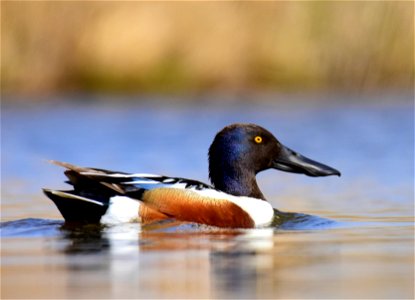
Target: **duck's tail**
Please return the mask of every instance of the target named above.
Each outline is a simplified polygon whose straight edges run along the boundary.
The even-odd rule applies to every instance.
[[[65,175],[70,179],[66,182],[73,186],[73,190],[66,191],[49,189],[43,189],[44,194],[51,199],[55,204],[64,218],[66,222],[74,222],[99,223],[102,216],[107,212],[110,202],[110,198],[120,194],[116,186],[109,187],[108,184],[99,182],[81,174],[83,172],[92,172],[100,174],[106,174],[108,173],[104,170],[80,167],[62,162],[54,161],[50,161],[50,163],[66,168]]]
[[[43,189],[43,191],[47,197],[49,197],[55,204],[64,218],[66,222],[98,223],[99,223],[101,218],[106,212],[108,208],[109,198],[104,201],[94,200],[96,199],[87,198],[77,194],[75,190],[69,191],[64,191],[48,189]]]

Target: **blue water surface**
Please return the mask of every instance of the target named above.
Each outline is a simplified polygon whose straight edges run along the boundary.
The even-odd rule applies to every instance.
[[[281,96],[268,96],[256,102],[245,98],[243,102],[218,97],[215,101],[198,96],[194,102],[178,102],[174,99],[144,97],[96,101],[89,97],[77,96],[23,104],[15,99],[7,99],[2,105],[1,118],[2,132],[1,197],[2,277],[2,289],[7,297],[70,298],[181,298],[239,298],[243,297],[282,298],[413,298],[414,112],[411,96],[398,94],[365,96],[329,95],[325,101],[311,101],[302,96],[291,96],[281,102]],[[41,188],[66,188],[61,168],[46,163],[48,159],[65,161],[80,165],[130,172],[144,172],[191,178],[208,182],[207,150],[215,134],[223,127],[234,122],[256,123],[272,131],[282,143],[306,156],[339,169],[342,173],[341,177],[314,178],[271,170],[260,173],[258,177],[259,185],[270,203],[279,210],[309,214],[310,218],[287,221],[283,226],[271,230],[223,231],[191,224],[165,223],[149,228],[134,224],[110,227],[84,228],[67,228],[55,206],[41,193]],[[55,287],[47,287],[50,276],[56,278]],[[167,274],[177,274],[173,280]],[[94,293],[87,287],[95,286]]]

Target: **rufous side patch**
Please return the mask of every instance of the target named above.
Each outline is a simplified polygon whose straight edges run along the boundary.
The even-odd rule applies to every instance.
[[[142,224],[146,224],[151,223],[157,221],[159,221],[170,218],[168,216],[162,213],[155,209],[150,207],[147,205],[143,203],[141,203],[139,210],[139,215]]]
[[[221,227],[244,228],[254,228],[254,222],[250,216],[241,208],[237,205],[225,199],[217,199],[201,195],[194,191],[182,189],[170,188],[160,188],[147,191],[143,194],[142,201],[153,209],[167,216],[183,221],[193,222]]]

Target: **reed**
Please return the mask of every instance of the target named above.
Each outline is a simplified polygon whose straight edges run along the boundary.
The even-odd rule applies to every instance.
[[[2,92],[40,94],[54,92],[81,91],[106,92],[112,91],[131,92],[196,92],[210,90],[294,90],[406,88],[413,87],[414,53],[414,2],[395,2],[391,1],[363,2],[184,2],[15,2],[1,2],[1,68]]]

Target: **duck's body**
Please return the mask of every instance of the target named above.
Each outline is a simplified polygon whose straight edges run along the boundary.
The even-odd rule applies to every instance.
[[[235,124],[226,127],[217,134],[209,150],[209,173],[213,186],[197,181],[188,179],[148,174],[130,174],[99,169],[80,167],[65,163],[52,161],[56,164],[66,168],[65,174],[75,189],[68,191],[44,190],[45,194],[54,201],[66,221],[111,223],[137,220],[146,223],[172,218],[179,220],[221,227],[250,228],[270,225],[274,217],[274,209],[265,199],[256,182],[255,175],[264,169],[275,168],[290,172],[302,173],[313,176],[341,175],[338,171],[304,157],[281,145],[272,134],[257,125],[247,124]]]
[[[75,191],[57,191],[45,189],[45,193],[54,201],[67,221],[100,221],[106,223],[129,222],[137,219],[143,223],[147,223],[170,218],[223,227],[249,228],[268,225],[273,219],[273,207],[267,202],[256,198],[241,196],[234,196],[217,190],[213,187],[197,181],[182,178],[178,178],[149,174],[127,174],[89,168],[83,168],[60,162],[52,162],[68,169],[66,173],[75,187]],[[86,214],[79,213],[87,207],[96,208],[93,217],[90,212]],[[97,193],[96,181],[103,185],[104,194]],[[68,210],[68,204],[73,206],[76,202],[84,208]]]

